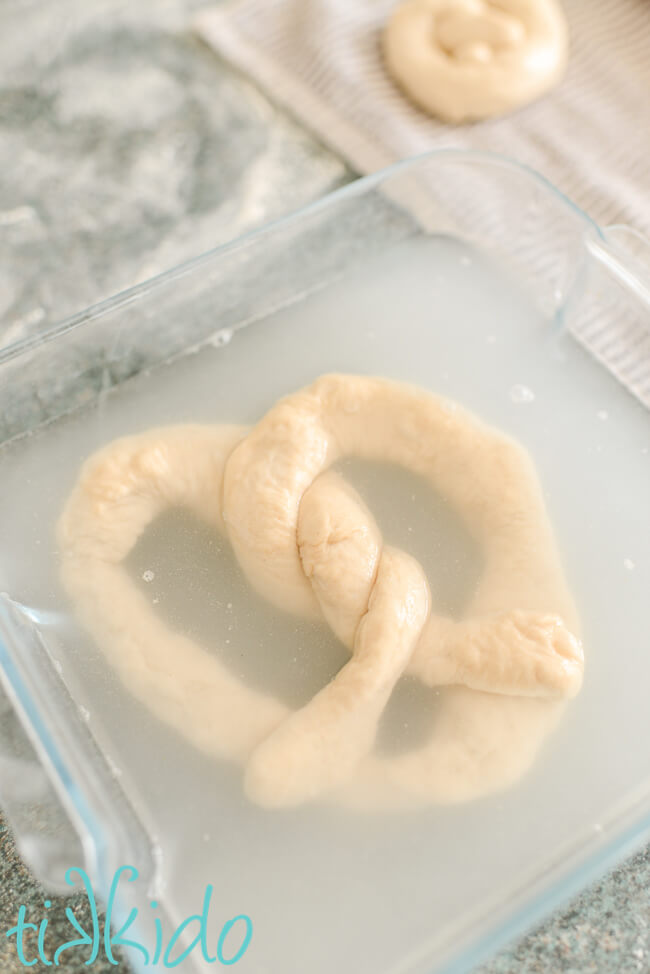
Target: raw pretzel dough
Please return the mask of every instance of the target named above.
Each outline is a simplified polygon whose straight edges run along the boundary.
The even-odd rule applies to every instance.
[[[155,430],[114,442],[88,460],[58,525],[63,581],[88,629],[110,658],[125,684],[159,716],[204,751],[245,764],[245,788],[252,799],[266,806],[289,806],[322,796],[355,806],[384,808],[464,800],[507,786],[525,771],[568,698],[581,688],[583,661],[575,612],[565,584],[533,466],[522,448],[451,403],[404,384],[360,376],[330,375],[277,403],[254,428],[186,426]],[[149,523],[167,507],[183,505],[226,534],[253,587],[277,607],[301,614],[322,615],[352,654],[349,662],[306,706],[292,713],[278,700],[243,685],[219,660],[160,622],[148,601],[132,582],[121,564]],[[463,620],[430,614],[428,583],[419,564],[406,553],[384,547],[376,521],[353,489],[329,468],[340,456],[351,455],[395,462],[423,476],[455,507],[484,552],[485,570]],[[402,756],[385,757],[372,753],[378,722],[396,681],[406,671],[430,686],[444,686],[434,729],[425,745]]]
[[[568,33],[563,11],[556,0],[404,0],[393,13],[384,32],[384,52],[389,71],[408,96],[423,110],[448,122],[458,123],[503,114],[540,96],[559,81],[565,70],[568,53]]]

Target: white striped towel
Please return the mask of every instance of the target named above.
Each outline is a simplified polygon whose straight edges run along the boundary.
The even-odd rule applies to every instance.
[[[551,94],[507,117],[456,127],[437,122],[413,107],[393,84],[383,65],[379,40],[381,31],[396,0],[231,0],[198,13],[194,27],[217,51],[250,76],[361,172],[373,171],[399,159],[444,146],[480,149],[504,153],[537,169],[602,225],[628,223],[650,237],[650,0],[564,0],[571,36],[570,64],[566,78]],[[608,365],[650,406],[650,322],[624,320],[615,337],[607,321],[607,336],[591,325],[587,343],[598,355],[606,345]]]

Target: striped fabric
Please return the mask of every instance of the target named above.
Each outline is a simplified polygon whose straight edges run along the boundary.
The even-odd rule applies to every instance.
[[[361,172],[373,171],[399,159],[442,146],[483,149],[508,154],[540,171],[603,226],[628,223],[650,237],[650,0],[564,0],[571,33],[571,54],[568,76],[551,94],[510,116],[455,128],[432,120],[411,105],[396,88],[383,67],[379,35],[396,0],[232,0],[201,12],[196,19],[196,29],[216,50],[249,75]],[[650,321],[644,319],[635,312],[578,323],[579,336],[650,407]]]

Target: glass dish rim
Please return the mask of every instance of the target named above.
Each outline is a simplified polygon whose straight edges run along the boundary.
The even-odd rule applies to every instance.
[[[42,346],[54,341],[66,334],[136,300],[145,294],[184,276],[205,264],[243,248],[253,241],[297,223],[344,200],[363,195],[393,177],[425,165],[436,159],[452,159],[508,169],[522,174],[546,193],[554,197],[586,230],[605,241],[603,230],[593,219],[556,186],[536,169],[505,154],[481,150],[444,147],[403,159],[368,175],[362,176],[286,214],[266,222],[143,281],[120,291],[54,323],[42,332],[0,348],[0,366]]]

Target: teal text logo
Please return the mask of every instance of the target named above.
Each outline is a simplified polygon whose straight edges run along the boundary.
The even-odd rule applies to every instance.
[[[162,924],[159,917],[154,917],[155,939],[154,944],[145,944],[126,936],[136,920],[139,911],[134,907],[118,931],[112,932],[112,923],[118,889],[121,879],[131,883],[138,878],[138,870],[134,866],[125,865],[118,869],[113,876],[106,907],[106,920],[102,930],[100,925],[97,904],[89,878],[82,868],[69,868],[65,875],[66,883],[72,887],[80,880],[87,898],[91,917],[91,928],[85,930],[69,906],[65,912],[66,918],[77,936],[59,945],[50,959],[44,953],[44,942],[49,919],[45,916],[38,924],[27,921],[26,906],[20,905],[16,925],[6,932],[6,938],[15,939],[16,953],[21,964],[26,967],[33,967],[39,961],[46,966],[60,966],[70,952],[87,952],[85,966],[91,966],[101,951],[110,964],[118,965],[113,953],[115,947],[140,953],[140,964],[167,969],[178,967],[193,951],[199,953],[207,964],[235,965],[245,954],[251,942],[253,929],[249,915],[239,914],[224,923],[217,936],[209,934],[208,916],[214,887],[210,883],[205,889],[201,912],[189,916],[180,923],[168,940],[164,941]],[[27,931],[37,933],[36,956],[27,956],[24,938]],[[159,906],[155,900],[151,900],[149,905],[154,910]],[[44,905],[47,910],[52,904],[47,899]],[[186,944],[188,936],[194,933],[193,940]],[[186,945],[180,950],[181,939]]]

